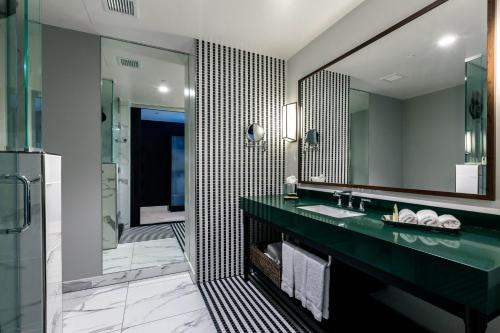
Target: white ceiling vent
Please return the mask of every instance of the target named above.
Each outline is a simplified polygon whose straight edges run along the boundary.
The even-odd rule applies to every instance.
[[[138,0],[103,0],[105,10],[111,13],[117,13],[130,16],[137,17],[137,4]]]
[[[404,76],[400,74],[396,73],[391,73],[393,74],[390,74],[380,78],[381,81],[392,82],[396,81],[397,80],[402,79]]]
[[[121,66],[131,68],[138,69],[140,68],[140,64],[138,60],[128,58],[118,57],[118,64]]]

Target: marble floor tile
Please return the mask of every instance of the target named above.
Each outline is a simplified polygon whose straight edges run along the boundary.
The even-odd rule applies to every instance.
[[[140,212],[140,224],[143,225],[160,223],[165,222],[176,222],[185,220],[185,212],[183,211],[174,212],[170,212],[166,206],[157,206],[153,207],[141,207]]]
[[[120,284],[112,286],[93,289],[64,294],[63,299],[63,333],[98,333],[119,331],[121,329],[127,296],[128,284]]]
[[[125,271],[130,270],[132,261],[134,247],[133,244],[135,243],[128,243],[124,244],[119,244],[116,249],[107,250],[103,251],[103,274],[107,274],[115,272]]]
[[[197,286],[191,280],[188,274],[183,273],[170,276],[150,279],[141,281],[130,282],[126,305],[123,327],[126,328],[186,313],[206,308]]]
[[[207,309],[203,309],[166,318],[132,327],[126,328],[121,332],[125,333],[149,333],[153,332],[172,333],[213,333],[217,332]]]
[[[178,242],[174,237],[165,239],[143,242],[134,243],[134,251],[131,265],[131,269],[138,269],[155,266],[162,266],[185,261],[184,253],[180,247]]]

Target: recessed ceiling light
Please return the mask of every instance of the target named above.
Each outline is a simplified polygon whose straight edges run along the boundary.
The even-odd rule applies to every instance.
[[[161,93],[167,93],[169,92],[169,88],[163,83],[158,87],[158,91]]]
[[[454,35],[447,35],[443,37],[438,41],[438,45],[441,47],[447,47],[455,43],[457,39],[458,38]]]
[[[383,77],[379,78],[379,80],[388,82],[392,82],[403,78],[404,76],[398,73],[394,73],[387,75]]]

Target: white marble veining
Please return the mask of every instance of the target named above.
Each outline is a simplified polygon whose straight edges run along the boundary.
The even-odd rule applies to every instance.
[[[121,330],[127,295],[128,286],[126,283],[117,285],[64,294],[64,333],[78,333],[111,332]]]
[[[141,269],[137,269],[107,274],[100,276],[71,281],[67,281],[63,282],[63,293],[71,292],[93,288],[111,285],[150,278],[189,271],[189,263],[186,261],[180,262],[161,266],[149,267]]]
[[[193,284],[188,273],[182,273],[163,277],[70,293],[64,295],[64,333],[82,332],[91,333],[101,332],[110,333],[120,332],[135,333],[151,332],[202,333],[208,333],[217,332],[197,287]]]
[[[181,249],[176,238],[166,238],[168,239],[163,239],[144,242],[138,242],[134,243],[134,248],[131,269],[137,269],[154,266],[161,266],[186,261],[184,253]]]
[[[117,185],[118,193],[118,203],[117,216],[119,224],[123,224],[125,229],[130,228],[130,106],[130,101],[120,100],[119,112],[120,116],[120,138],[117,144],[120,145],[118,160],[118,181]]]
[[[117,166],[113,163],[102,163],[102,220],[103,225],[102,229],[103,241],[103,248],[104,250],[117,248],[118,242],[118,233],[117,210]]]
[[[168,238],[164,239],[154,240],[149,241],[121,244],[118,245],[116,249],[107,250],[103,251],[103,274],[139,269],[156,266],[161,267],[172,264],[186,261],[185,256],[176,238]]]
[[[123,329],[122,333],[140,333],[163,332],[188,333],[213,333],[217,332],[209,313],[207,309],[203,309],[187,313],[135,326]]]
[[[107,274],[115,272],[125,271],[130,270],[132,261],[134,247],[134,243],[129,243],[125,244],[118,244],[117,249],[103,250],[103,274]]]
[[[206,308],[197,286],[191,280],[189,274],[181,274],[179,275],[171,276],[142,281],[131,282],[128,293],[125,313],[124,328],[130,327],[196,310]]]
[[[44,176],[45,186],[45,221],[46,275],[46,314],[47,332],[52,333],[60,333],[63,331],[62,322],[63,313],[62,302],[62,257],[61,244],[62,240],[61,227],[62,220],[61,215],[62,206],[61,197],[61,157],[56,155],[44,154],[44,158],[45,172]]]

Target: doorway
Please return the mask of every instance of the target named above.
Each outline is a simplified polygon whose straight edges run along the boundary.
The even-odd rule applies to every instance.
[[[190,89],[190,59],[188,55],[152,47],[102,37],[102,81],[101,85],[102,113],[102,206],[103,228],[103,274],[111,274],[124,271],[149,269],[151,273],[166,272],[173,273],[189,270],[186,252],[186,232],[184,174],[189,165],[185,161],[186,153],[184,142],[187,125],[185,119],[189,110],[190,97],[185,95]]]
[[[185,180],[184,176],[185,172],[184,167],[185,156],[184,147],[184,139],[185,114],[181,112],[146,108],[132,108],[131,127],[132,187],[133,194],[131,200],[133,212],[132,227],[175,222],[184,222]]]

